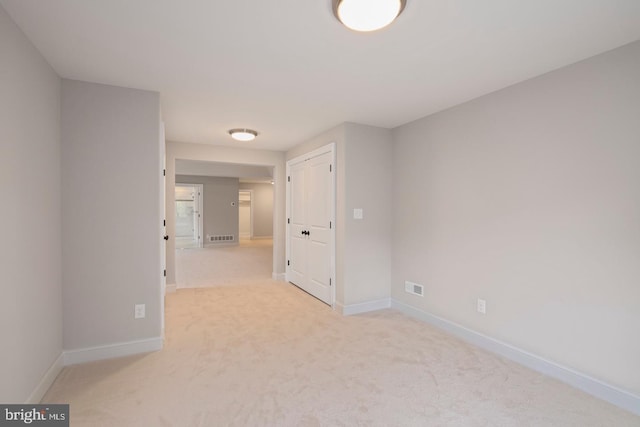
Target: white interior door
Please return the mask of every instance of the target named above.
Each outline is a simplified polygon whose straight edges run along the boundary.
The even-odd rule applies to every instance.
[[[335,225],[335,185],[333,165],[334,153],[332,144],[300,158],[288,162],[288,251],[287,279],[307,292],[328,304],[333,305],[334,299],[333,285],[334,281]]]
[[[330,236],[332,223],[331,207],[331,186],[332,182],[331,165],[332,153],[325,153],[308,161],[307,172],[307,224],[307,282],[308,292],[331,305],[331,282],[332,275],[330,270],[331,260],[330,244],[331,240]]]
[[[306,227],[307,223],[306,188],[306,164],[304,161],[292,165],[288,173],[289,199],[288,238],[288,245],[289,249],[287,271],[287,280],[306,290],[307,260],[307,250]]]

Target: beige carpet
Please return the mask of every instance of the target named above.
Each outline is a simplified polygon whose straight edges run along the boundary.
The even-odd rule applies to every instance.
[[[190,288],[234,285],[253,282],[257,280],[272,278],[272,259],[273,243],[271,239],[261,239],[255,240],[241,239],[238,245],[234,246],[207,247],[200,249],[176,249],[176,282],[177,288]]]
[[[43,400],[48,403],[71,403],[71,426],[582,426],[640,426],[640,418],[563,384],[464,343],[432,327],[390,310],[343,318],[323,304],[288,283],[266,280],[251,284],[179,290],[167,297],[167,334],[164,351],[149,354],[68,367],[64,369]]]

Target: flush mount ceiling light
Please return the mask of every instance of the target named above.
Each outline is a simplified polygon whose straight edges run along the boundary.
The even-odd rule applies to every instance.
[[[374,31],[385,27],[394,21],[403,10],[406,4],[406,0],[332,0],[334,13],[340,22],[350,29],[363,32]]]
[[[251,141],[257,137],[258,133],[256,131],[249,129],[239,128],[237,129],[232,129],[228,131],[232,138],[236,140],[246,142]]]

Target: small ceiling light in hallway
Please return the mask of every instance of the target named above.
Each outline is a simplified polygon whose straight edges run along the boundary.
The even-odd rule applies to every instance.
[[[254,130],[242,128],[243,129],[237,128],[239,129],[233,129],[229,130],[229,133],[233,139],[244,142],[251,141],[257,137],[258,133]]]
[[[350,29],[363,32],[374,31],[385,27],[392,23],[399,15],[406,5],[406,0],[333,0],[333,12],[340,22]]]

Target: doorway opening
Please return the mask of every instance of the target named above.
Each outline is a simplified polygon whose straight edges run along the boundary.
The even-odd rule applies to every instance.
[[[177,183],[175,187],[175,227],[176,249],[201,248],[203,244],[202,234],[203,206],[203,184],[179,184]]]
[[[167,204],[169,209],[174,208],[176,213],[169,214],[172,219],[176,237],[167,243],[175,242],[175,250],[169,256],[173,255],[175,270],[168,272],[169,280],[175,280],[176,289],[234,285],[273,280],[274,262],[274,229],[278,226],[275,221],[275,192],[274,167],[212,162],[208,161],[175,159],[175,169],[172,174],[175,180],[175,199],[185,203]],[[202,203],[200,237],[201,235],[201,249],[179,250],[184,247],[193,247],[191,212],[192,203],[191,192],[180,188],[197,183],[201,185]],[[184,210],[180,219],[180,208]]]
[[[238,211],[239,217],[239,238],[242,240],[253,239],[253,217],[252,194],[252,190],[239,190],[239,197]]]

